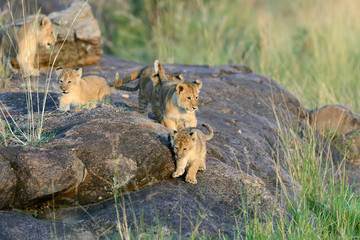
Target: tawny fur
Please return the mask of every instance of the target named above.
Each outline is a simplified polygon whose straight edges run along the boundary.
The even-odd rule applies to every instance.
[[[161,113],[159,100],[158,95],[158,91],[160,87],[164,82],[169,81],[182,82],[183,80],[182,75],[173,76],[166,73],[166,72],[159,61],[155,59],[154,66],[148,66],[141,69],[137,71],[132,73],[126,77],[117,81],[115,81],[114,88],[121,90],[130,91],[135,91],[139,90],[139,95],[138,99],[139,103],[139,110],[142,115],[148,116],[148,103],[150,102],[152,106],[153,113],[159,122],[161,121]],[[139,79],[137,86],[133,88],[129,87],[122,86],[122,85],[134,80]]]
[[[59,110],[66,111],[70,110],[70,105],[78,108],[82,105],[91,103],[91,107],[95,107],[96,103],[94,101],[100,100],[104,100],[104,98],[111,98],[111,92],[110,88],[107,83],[106,79],[100,76],[94,75],[89,75],[82,78],[82,70],[81,68],[74,70],[68,69],[56,68],[56,73],[59,77],[59,83],[60,89],[63,95],[60,97],[60,101]]]
[[[27,22],[20,26],[12,25],[1,30],[0,37],[1,49],[0,54],[4,64],[6,58],[16,57],[16,59],[24,76],[38,76],[39,74],[38,69],[35,69],[35,59],[37,52],[37,48],[38,44],[44,46],[48,49],[51,49],[55,42],[55,34],[53,25],[48,17],[45,17],[39,21],[38,17],[35,17],[35,20],[31,22]]]
[[[159,90],[159,94],[161,113],[161,123],[165,126],[171,129],[180,131],[185,128],[197,126],[197,120],[195,112],[198,108],[198,99],[200,88],[202,87],[202,83],[199,79],[191,83],[189,82],[176,83],[178,82],[167,82],[162,85]]]
[[[187,173],[185,178],[185,182],[186,181],[193,184],[197,184],[197,180],[196,177],[197,171],[201,171],[206,170],[206,141],[210,140],[213,136],[213,132],[212,128],[208,125],[202,125],[210,132],[207,136],[201,131],[197,129],[192,128],[186,129],[180,132],[174,131],[171,137],[171,143],[174,150],[176,161],[176,171],[172,175],[173,178],[176,178],[184,174],[186,167],[188,167]]]

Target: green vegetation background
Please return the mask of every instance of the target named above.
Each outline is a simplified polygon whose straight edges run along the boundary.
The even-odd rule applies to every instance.
[[[360,0],[245,0],[143,0],[118,0],[100,1],[90,0],[96,7],[95,15],[100,21],[106,53],[125,59],[149,64],[158,59],[165,63],[201,64],[218,65],[235,63],[244,64],[250,67],[256,72],[273,77],[298,97],[305,107],[310,108],[320,107],[326,104],[343,104],[349,106],[356,112],[360,110],[358,82],[359,77],[360,47]]]

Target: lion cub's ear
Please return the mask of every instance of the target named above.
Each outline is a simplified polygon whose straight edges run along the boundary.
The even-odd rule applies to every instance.
[[[170,143],[172,147],[174,147],[175,139],[174,140],[175,136],[179,133],[175,130],[169,133]]]
[[[79,78],[81,78],[82,74],[82,68],[79,68],[75,69],[76,73],[76,77]]]
[[[59,77],[63,71],[63,68],[61,67],[57,67],[55,70],[56,73]]]
[[[180,74],[176,77],[182,82],[184,81],[184,78],[182,74]]]
[[[43,27],[49,27],[51,25],[51,21],[48,17],[44,17],[43,20],[42,20],[40,25]]]
[[[193,82],[193,83],[197,85],[198,85],[198,89],[200,89],[202,86],[202,82],[198,79]]]
[[[190,132],[189,134],[191,137],[192,141],[195,141],[197,134],[197,132]]]
[[[185,85],[181,83],[176,86],[176,91],[179,96],[180,94],[184,89]]]

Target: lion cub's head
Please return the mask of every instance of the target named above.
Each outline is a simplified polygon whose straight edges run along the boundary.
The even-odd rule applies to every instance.
[[[198,108],[198,97],[200,89],[203,83],[199,80],[197,80],[192,83],[185,82],[179,83],[176,87],[176,92],[178,96],[178,105],[186,110],[186,112],[190,113],[196,111]]]
[[[59,85],[62,93],[65,94],[69,94],[74,87],[77,87],[80,81],[82,74],[82,68],[77,68],[76,70],[68,69],[63,69],[62,67],[58,67],[55,71],[58,76],[59,80]]]
[[[174,151],[176,159],[181,159],[185,157],[192,152],[193,148],[196,146],[197,132],[190,129],[187,129],[180,132],[174,131],[171,137],[171,141]]]
[[[49,49],[54,45],[55,41],[55,36],[54,27],[51,21],[48,17],[44,17],[40,23],[38,27],[38,40],[39,44]]]

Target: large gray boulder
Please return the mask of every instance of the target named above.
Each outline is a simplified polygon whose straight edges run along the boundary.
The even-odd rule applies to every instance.
[[[1,149],[0,153],[8,164],[8,175],[22,176],[8,191],[14,195],[2,204],[3,208],[15,206],[19,208],[27,207],[39,215],[33,221],[42,224],[50,222],[64,226],[57,231],[58,239],[65,239],[66,234],[73,234],[74,238],[85,232],[84,239],[94,239],[110,237],[117,232],[117,226],[127,223],[131,229],[136,230],[140,225],[149,230],[161,223],[164,232],[188,236],[196,230],[215,237],[220,232],[232,235],[236,224],[241,224],[245,212],[249,217],[256,212],[261,217],[271,213],[275,217],[287,213],[281,200],[286,196],[279,184],[279,177],[291,196],[295,196],[302,188],[282,166],[284,154],[278,133],[282,125],[277,118],[280,113],[294,126],[304,111],[296,98],[271,78],[255,73],[241,65],[217,66],[163,65],[170,72],[183,74],[188,82],[199,78],[203,83],[199,99],[198,122],[210,124],[215,132],[215,137],[207,143],[207,171],[198,173],[198,185],[187,184],[183,178],[172,179],[171,174],[176,168],[168,138],[169,130],[156,122],[151,114],[147,118],[138,113],[137,92],[132,93],[120,91],[113,92],[115,107],[104,105],[78,112],[60,113],[54,110],[58,100],[56,93],[50,93],[53,102],[48,102],[44,128],[46,133],[54,133],[54,137],[41,144],[41,148],[12,146]],[[124,61],[111,57],[102,57],[97,65],[83,68],[84,73],[101,73],[111,80],[118,71],[122,77],[144,65]],[[11,101],[13,93],[5,93],[0,96],[11,113],[26,114],[25,96],[17,101],[18,105]],[[57,187],[43,190],[41,182],[24,176],[38,168],[41,180],[47,185],[59,178]],[[10,230],[16,224],[16,220],[5,224],[0,221],[0,232],[16,238],[20,235]],[[49,239],[40,230],[29,233],[33,239]],[[4,216],[19,215],[18,211],[0,211],[0,220]],[[30,164],[31,155],[44,165]],[[31,219],[29,214],[18,220]],[[69,227],[73,232],[66,232]]]

